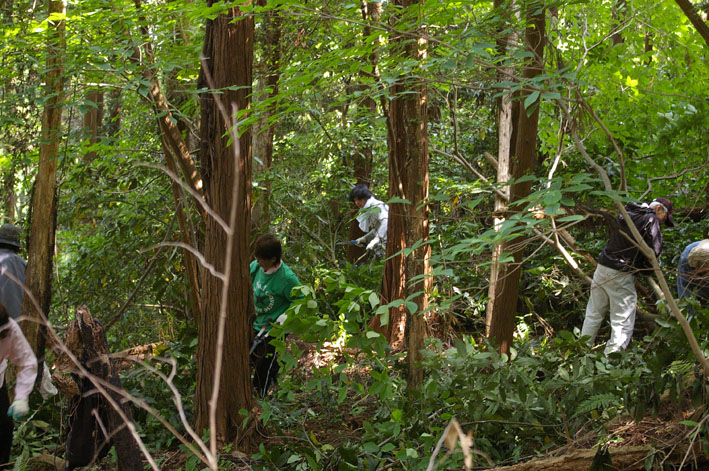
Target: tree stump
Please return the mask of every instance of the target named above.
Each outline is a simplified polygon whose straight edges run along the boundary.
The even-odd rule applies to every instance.
[[[82,365],[88,375],[80,370],[68,354],[60,352],[55,363],[55,371],[52,376],[54,382],[62,393],[72,399],[72,404],[81,399],[92,398],[99,394],[95,389],[96,385],[102,385],[106,392],[99,402],[97,415],[106,417],[108,424],[108,435],[112,441],[116,451],[118,469],[125,471],[143,471],[141,452],[128,424],[133,422],[129,401],[125,400],[120,379],[110,360],[110,353],[104,329],[99,321],[92,318],[89,310],[84,304],[75,309],[75,320],[69,325],[65,338],[65,346]],[[125,422],[117,409],[111,405],[109,399],[119,406],[121,412],[126,418]],[[87,394],[87,389],[92,391]]]

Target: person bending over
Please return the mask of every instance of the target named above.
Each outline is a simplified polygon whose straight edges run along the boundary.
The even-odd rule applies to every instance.
[[[709,299],[709,239],[704,239],[687,245],[681,254],[678,266],[677,286],[678,296],[680,299],[691,296],[695,296],[704,306]]]
[[[617,228],[613,230],[609,240],[598,258],[598,264],[593,277],[589,299],[580,336],[588,336],[588,346],[593,345],[600,326],[606,315],[610,313],[611,334],[604,351],[606,355],[626,348],[632,337],[635,322],[637,295],[634,278],[641,273],[652,273],[651,263],[640,251],[624,218],[619,214]],[[658,257],[661,253],[663,242],[660,226],[663,222],[669,227],[675,226],[672,217],[673,205],[668,198],[657,198],[648,204],[628,203],[625,207],[631,220],[644,240]]]
[[[369,188],[364,184],[357,184],[351,191],[349,197],[351,201],[355,204],[360,211],[357,217],[359,227],[365,234],[365,235],[350,242],[366,248],[367,251],[373,252],[380,257],[386,253],[386,248],[388,217],[388,206],[381,201],[375,198]]]

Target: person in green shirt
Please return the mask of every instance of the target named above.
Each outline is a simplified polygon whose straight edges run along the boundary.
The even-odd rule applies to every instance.
[[[250,354],[250,360],[254,371],[252,384],[260,396],[265,396],[270,386],[276,379],[279,367],[276,358],[275,346],[270,344],[268,335],[273,323],[283,324],[286,318],[285,312],[294,300],[291,296],[292,289],[301,284],[293,272],[282,260],[282,247],[280,241],[271,234],[264,234],[257,239],[254,245],[255,260],[250,264],[250,270],[254,299],[256,317],[254,323],[254,328],[257,333],[255,342]]]

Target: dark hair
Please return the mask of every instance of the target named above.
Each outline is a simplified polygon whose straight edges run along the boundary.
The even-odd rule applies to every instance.
[[[267,259],[276,258],[276,263],[280,262],[282,255],[282,246],[280,241],[276,237],[271,234],[263,234],[254,242],[254,253],[257,258]]]
[[[366,184],[358,184],[353,187],[350,193],[349,198],[352,203],[357,199],[362,199],[367,200],[374,195],[372,193]]]

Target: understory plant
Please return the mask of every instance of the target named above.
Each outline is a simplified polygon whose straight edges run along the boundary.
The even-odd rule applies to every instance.
[[[553,337],[540,340],[521,338],[508,356],[498,354],[495,347],[464,334],[448,344],[435,337],[428,340],[421,368],[425,369],[423,385],[417,391],[407,388],[404,354],[392,353],[379,335],[366,328],[367,315],[376,312],[376,302],[370,291],[347,285],[343,278],[331,279],[330,290],[344,294],[335,304],[341,307],[336,315],[321,316],[318,308],[328,295],[306,287],[284,329],[305,340],[315,340],[317,354],[338,351],[309,371],[299,370],[299,351],[282,340],[277,343],[285,371],[276,391],[261,403],[263,421],[280,439],[277,446],[263,445],[256,455],[254,469],[377,469],[388,468],[426,470],[445,427],[454,419],[471,435],[474,466],[508,465],[580,439],[587,447],[624,439],[612,430],[612,423],[622,417],[639,420],[648,415],[667,414],[667,401],[677,404],[689,398],[699,404],[706,395],[706,383],[694,378],[692,356],[674,322],[661,319],[652,334],[633,343],[628,350],[605,357],[601,348],[589,349],[576,333],[561,330]],[[464,465],[461,450],[435,458],[439,467],[460,469]],[[696,438],[706,441],[702,418],[684,425],[696,424]]]

